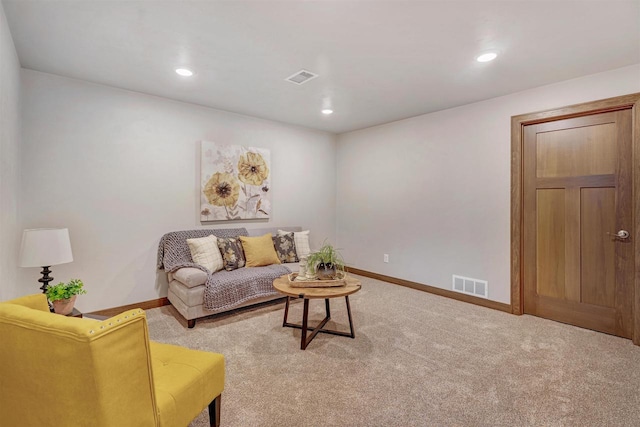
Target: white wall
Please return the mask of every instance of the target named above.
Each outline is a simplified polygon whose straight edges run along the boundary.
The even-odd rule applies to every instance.
[[[489,299],[510,303],[510,116],[622,95],[640,91],[640,64],[629,67],[589,76],[460,107],[344,134],[338,136],[337,169],[337,237],[347,262],[358,268],[437,287],[451,289],[452,273],[489,281]],[[383,253],[390,254],[390,263],[383,263]]]
[[[83,279],[89,292],[77,302],[81,310],[90,311],[153,299],[166,295],[166,288],[156,282],[156,252],[159,239],[165,232],[202,227],[199,221],[199,141],[204,140],[269,148],[271,152],[272,176],[272,216],[269,222],[220,223],[209,227],[237,227],[258,228],[275,226],[298,225],[312,230],[312,245],[321,243],[324,238],[335,239],[335,135],[239,115],[29,70],[23,70],[23,139],[21,208],[24,228],[50,226],[69,227],[74,255],[73,263],[52,267],[54,283],[76,277]],[[33,289],[15,289],[14,293],[23,294],[36,289],[38,269],[22,269],[22,282],[34,282]]]
[[[12,295],[10,288],[17,282],[18,270],[18,251],[20,231],[18,222],[19,162],[21,133],[20,118],[20,66],[11,35],[9,31],[3,6],[0,1],[0,279],[0,301],[7,299]]]
[[[158,238],[167,231],[202,227],[198,220],[198,141],[206,140],[271,148],[273,176],[273,214],[270,221],[214,225],[254,227],[297,225],[312,229],[312,243],[316,246],[326,238],[336,241],[350,266],[449,289],[452,273],[489,280],[489,299],[509,303],[510,116],[640,91],[640,64],[440,112],[340,135],[333,135],[28,70],[22,70],[22,144],[16,107],[20,102],[18,67],[11,40],[2,32],[3,109],[8,99],[14,115],[2,113],[2,219],[0,233],[8,229],[13,241],[2,239],[2,269],[15,276],[19,231],[29,227],[62,226],[70,228],[75,262],[53,268],[56,281],[78,276],[86,282],[89,292],[78,304],[84,312],[162,297],[167,291],[156,279],[155,261]],[[40,269],[19,269],[19,280],[11,281],[0,296],[4,299],[35,291]],[[16,226],[18,173],[14,166],[19,153],[20,157],[20,224]],[[12,78],[5,79],[7,51],[13,52]],[[391,255],[389,264],[382,263],[383,252]]]

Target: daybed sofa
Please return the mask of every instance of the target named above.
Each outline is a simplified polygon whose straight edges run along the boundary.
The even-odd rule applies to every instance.
[[[276,299],[283,298],[272,286],[273,279],[289,272],[298,271],[299,263],[284,263],[276,266],[258,267],[244,267],[236,270],[212,272],[193,262],[186,240],[214,235],[218,238],[236,237],[241,235],[248,236],[261,236],[267,233],[276,234],[279,229],[296,232],[301,231],[301,227],[287,227],[250,229],[241,228],[227,229],[201,229],[171,232],[164,235],[160,241],[158,252],[158,268],[166,271],[168,282],[168,300],[186,320],[189,328],[195,327],[196,319]],[[223,281],[224,290],[216,281]]]

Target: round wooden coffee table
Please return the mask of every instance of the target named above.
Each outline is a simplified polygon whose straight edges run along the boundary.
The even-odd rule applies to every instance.
[[[346,282],[344,286],[320,288],[316,287],[312,288],[291,287],[287,274],[274,280],[273,285],[277,291],[287,296],[284,315],[283,327],[290,327],[302,330],[301,341],[301,349],[304,350],[319,332],[330,334],[355,338],[355,335],[349,300],[349,295],[353,294],[361,289],[360,281],[354,278],[348,276],[345,278]],[[334,298],[341,297],[345,297],[346,304],[350,328],[350,332],[344,332],[333,330],[323,328],[331,317],[329,299]],[[315,327],[308,327],[309,300],[311,299],[324,299],[325,303],[326,317]],[[301,325],[288,323],[288,315],[290,298],[299,298],[304,299],[303,317]],[[307,339],[307,331],[312,331],[312,332]]]

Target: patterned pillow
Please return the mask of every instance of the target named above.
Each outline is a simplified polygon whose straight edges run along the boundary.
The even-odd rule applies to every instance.
[[[240,240],[236,238],[217,238],[217,244],[220,250],[223,260],[223,265],[225,270],[229,271],[244,267],[245,265],[245,257]]]
[[[294,232],[294,238],[296,249],[296,254],[299,259],[307,258],[310,253],[309,236],[310,230],[307,230],[299,232]],[[286,234],[290,232],[282,230],[278,230],[278,235]]]
[[[189,247],[192,259],[196,263],[206,268],[212,272],[215,272],[223,268],[223,260],[219,249],[217,245],[217,239],[215,235],[211,235],[201,238],[187,239],[186,241]]]
[[[299,259],[297,255],[294,237],[294,232],[289,232],[291,233],[281,234],[273,237],[273,241],[277,255],[281,262],[282,263],[292,263],[299,262]]]

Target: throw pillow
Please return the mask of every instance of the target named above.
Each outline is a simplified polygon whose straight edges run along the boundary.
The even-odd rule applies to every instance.
[[[223,262],[222,257],[217,245],[217,239],[213,234],[202,238],[186,239],[191,255],[192,259],[195,263],[204,267],[210,271],[215,272],[223,268]]]
[[[217,238],[217,244],[222,256],[224,269],[228,271],[234,270],[245,266],[245,258],[241,242],[236,238]]]
[[[264,266],[274,264],[281,264],[280,260],[275,250],[271,234],[267,232],[264,236],[254,237],[239,236],[240,241],[241,240],[246,259],[246,267],[253,267]]]
[[[278,257],[282,263],[294,263],[299,262],[299,258],[297,257],[294,236],[294,232],[289,232],[291,233],[281,234],[273,237],[273,241],[275,248]]]
[[[294,238],[296,249],[296,254],[299,259],[307,258],[311,251],[309,243],[309,236],[310,230],[306,230],[299,232],[294,232]],[[282,230],[278,230],[279,235],[283,234],[287,234],[289,232]]]

